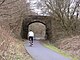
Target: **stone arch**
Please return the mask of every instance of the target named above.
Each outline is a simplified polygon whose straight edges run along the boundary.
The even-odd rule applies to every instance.
[[[52,19],[47,16],[29,16],[24,20],[23,20],[21,32],[21,36],[23,39],[27,39],[28,34],[27,36],[28,32],[28,28],[30,24],[37,22],[42,23],[44,26],[45,24],[46,30],[46,39],[50,39],[51,33],[51,23],[50,19]]]
[[[37,23],[37,24],[41,24],[39,26],[41,26],[40,28],[41,28],[41,32],[43,30],[43,33],[42,33],[43,35],[40,34],[40,31],[36,30],[34,28],[32,28],[33,32],[35,33],[35,40],[36,38],[40,38],[40,39],[46,39],[46,24],[40,21],[33,21],[33,22],[31,22],[28,24],[28,32],[30,27],[31,27],[32,24],[34,26],[35,25],[36,28],[38,25],[36,26],[35,24]],[[45,37],[43,38],[43,36]],[[29,33],[27,32],[27,33]],[[39,29],[39,28],[38,28]],[[37,32],[36,31],[37,31]],[[41,37],[41,38],[40,37]]]
[[[29,23],[28,22],[28,26],[31,24],[36,22],[41,23],[46,26],[46,24],[44,22],[40,21],[33,21]]]

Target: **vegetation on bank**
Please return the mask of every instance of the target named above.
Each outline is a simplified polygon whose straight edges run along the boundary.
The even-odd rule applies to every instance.
[[[43,45],[48,48],[62,55],[66,57],[71,58],[71,60],[78,60],[78,58],[76,57],[71,56],[70,54],[66,53],[63,51],[59,49],[53,45],[49,43],[44,43]]]
[[[16,38],[12,35],[14,34],[9,33],[8,30],[5,30],[1,28],[1,25],[0,27],[0,60],[32,60],[31,57],[30,55],[29,57],[29,55],[26,50],[25,50],[23,41],[19,41],[21,40]]]

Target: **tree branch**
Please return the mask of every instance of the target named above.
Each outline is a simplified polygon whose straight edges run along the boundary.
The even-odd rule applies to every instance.
[[[4,0],[0,3],[0,6],[6,1]]]

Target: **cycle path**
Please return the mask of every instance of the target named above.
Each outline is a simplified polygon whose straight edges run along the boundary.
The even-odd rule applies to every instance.
[[[63,56],[54,51],[51,50],[45,47],[41,44],[40,43],[39,41],[34,41],[34,43],[32,47],[29,46],[29,42],[27,42],[25,43],[25,47],[29,54],[32,56],[33,60],[71,60],[71,59]]]

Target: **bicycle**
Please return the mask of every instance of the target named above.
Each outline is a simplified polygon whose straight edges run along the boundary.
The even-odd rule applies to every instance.
[[[31,41],[31,37],[29,41],[30,45],[28,46],[32,46],[33,44],[32,39]]]

